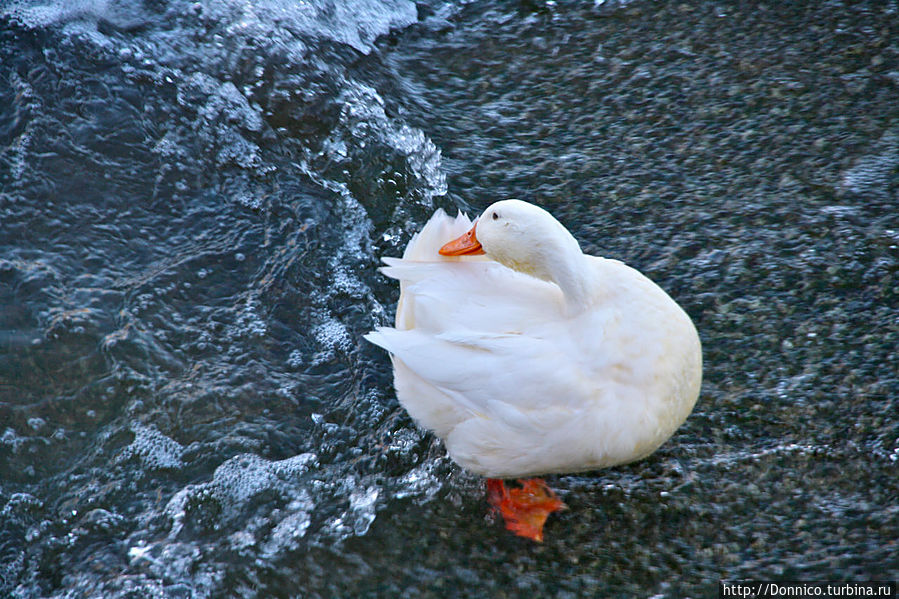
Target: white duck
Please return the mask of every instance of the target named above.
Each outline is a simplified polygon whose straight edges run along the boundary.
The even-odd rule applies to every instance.
[[[690,413],[698,397],[702,375],[701,344],[691,319],[664,291],[639,272],[618,261],[583,254],[575,238],[545,210],[522,201],[508,200],[491,204],[474,224],[462,213],[454,219],[439,209],[408,245],[402,259],[385,258],[384,274],[401,281],[395,328],[380,328],[365,337],[391,353],[397,398],[416,421],[443,439],[450,456],[463,467],[492,479],[512,478],[590,470],[631,462],[648,456],[670,437]],[[489,498],[515,533],[541,541],[543,523],[549,513],[564,506],[540,480],[523,481],[524,488],[508,490],[499,480],[488,480]]]

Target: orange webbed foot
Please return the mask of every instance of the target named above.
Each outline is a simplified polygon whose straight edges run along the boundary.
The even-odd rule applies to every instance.
[[[541,478],[519,480],[521,488],[507,488],[501,479],[487,479],[487,498],[490,505],[502,515],[507,529],[518,535],[539,542],[543,541],[543,527],[549,515],[567,507],[546,484]]]

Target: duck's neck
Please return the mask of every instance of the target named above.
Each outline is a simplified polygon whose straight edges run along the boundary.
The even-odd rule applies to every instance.
[[[578,250],[577,252],[567,252],[561,255],[551,271],[551,280],[559,286],[564,295],[567,312],[572,315],[582,312],[591,306],[596,296],[598,285],[594,275],[594,270],[591,266],[589,257]]]

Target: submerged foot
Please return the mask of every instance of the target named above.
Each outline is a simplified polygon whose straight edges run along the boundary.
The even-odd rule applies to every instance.
[[[519,480],[521,488],[508,488],[501,479],[487,479],[487,498],[490,505],[502,515],[507,529],[520,536],[543,542],[543,526],[549,514],[567,507],[546,484],[541,478]]]

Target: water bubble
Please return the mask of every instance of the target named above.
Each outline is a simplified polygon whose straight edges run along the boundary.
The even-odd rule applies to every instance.
[[[288,365],[292,368],[298,368],[302,366],[303,362],[303,357],[301,351],[296,349],[291,351],[287,361]]]

